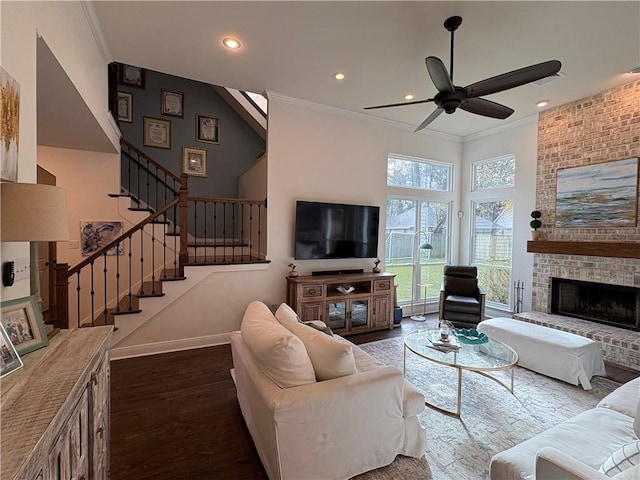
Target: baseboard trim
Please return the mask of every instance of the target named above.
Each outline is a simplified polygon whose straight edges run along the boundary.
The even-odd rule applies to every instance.
[[[230,343],[230,339],[231,333],[210,335],[190,338],[180,339],[137,345],[118,347],[110,348],[110,360],[116,360],[167,353],[185,350],[221,345]]]

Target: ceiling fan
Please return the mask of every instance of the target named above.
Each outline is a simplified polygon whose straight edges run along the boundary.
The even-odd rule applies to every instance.
[[[443,111],[451,115],[458,107],[471,113],[494,118],[505,119],[515,111],[506,106],[479,97],[507,90],[516,87],[556,74],[561,69],[561,62],[557,60],[552,60],[533,65],[489,78],[469,85],[465,87],[460,87],[453,84],[454,33],[461,24],[463,19],[459,16],[452,16],[444,22],[445,29],[451,32],[451,49],[450,70],[449,74],[441,59],[429,55],[425,60],[428,72],[438,92],[435,97],[423,100],[366,107],[365,109],[375,109],[434,102],[437,107],[415,130],[415,132],[423,129],[439,116]]]

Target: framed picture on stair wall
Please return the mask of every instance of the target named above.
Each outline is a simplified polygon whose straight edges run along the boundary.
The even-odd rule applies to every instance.
[[[48,345],[48,340],[43,321],[42,314],[35,295],[28,297],[6,301],[1,303],[1,322],[12,344],[20,356]]]
[[[118,120],[125,122],[132,123],[132,107],[133,99],[132,94],[123,92],[118,92]]]
[[[145,70],[140,67],[124,64],[120,65],[120,83],[124,85],[145,89]]]
[[[219,120],[216,118],[200,114],[196,114],[196,140],[200,142],[219,144]]]
[[[116,221],[83,221],[81,224],[81,254],[85,257],[93,254],[110,243],[122,234],[122,222]],[[108,255],[124,255],[124,242],[121,242],[116,246],[111,247],[106,253]]]
[[[144,135],[143,142],[145,146],[168,149],[171,149],[171,125],[170,121],[149,117],[144,117]]]
[[[161,92],[161,97],[162,115],[173,116],[183,118],[183,100],[184,96],[183,93],[162,89]]]
[[[189,147],[183,147],[183,164],[182,173],[192,176],[207,177],[207,151],[204,149]]]

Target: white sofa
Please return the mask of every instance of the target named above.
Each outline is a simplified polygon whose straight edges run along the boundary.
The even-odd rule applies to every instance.
[[[239,331],[231,333],[231,344],[238,401],[247,425],[265,469],[270,479],[300,480],[305,479],[346,479],[372,469],[390,464],[398,454],[419,458],[424,455],[426,440],[425,431],[416,416],[424,410],[424,396],[404,379],[402,372],[396,368],[384,365],[347,340],[337,336],[330,336],[299,322],[296,315],[286,304],[282,304],[274,316],[264,303],[254,301],[247,308]]]
[[[633,444],[640,438],[640,377],[623,385],[600,401],[597,406],[578,415],[494,456],[490,465],[490,480],[603,480],[612,478],[598,471],[612,453],[624,445]],[[640,464],[612,476],[618,480],[640,479]]]

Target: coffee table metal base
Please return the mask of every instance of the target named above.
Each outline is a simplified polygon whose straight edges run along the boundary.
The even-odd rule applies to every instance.
[[[508,390],[513,394],[514,388],[514,379],[515,365],[510,367],[510,383],[508,384],[504,382],[500,379],[480,370],[473,370],[468,368],[464,368],[452,365],[447,365],[458,370],[457,382],[456,411],[443,408],[436,405],[425,400],[425,405],[437,411],[460,419],[461,413],[462,387],[462,371],[467,370],[481,375],[492,380],[506,388]],[[403,365],[403,372],[406,378],[406,356],[407,348],[405,344],[404,350]],[[423,358],[425,360],[429,359]]]

